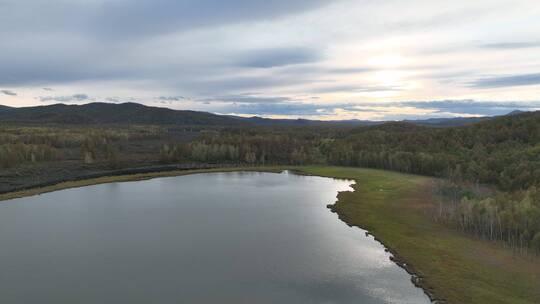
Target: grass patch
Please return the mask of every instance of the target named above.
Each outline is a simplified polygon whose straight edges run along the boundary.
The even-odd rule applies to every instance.
[[[308,174],[356,180],[355,192],[341,193],[335,207],[341,218],[349,224],[358,226],[369,231],[385,244],[393,252],[397,252],[401,260],[411,265],[415,272],[423,276],[427,284],[436,294],[452,303],[517,303],[540,303],[540,259],[522,256],[500,246],[459,233],[433,221],[426,210],[433,202],[430,189],[434,180],[430,178],[376,170],[335,167],[305,167],[298,169]]]

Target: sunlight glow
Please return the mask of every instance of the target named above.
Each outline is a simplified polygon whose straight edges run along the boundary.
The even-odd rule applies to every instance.
[[[408,60],[401,55],[399,54],[385,54],[380,56],[374,57],[368,60],[368,64],[378,67],[385,68],[396,68],[404,65],[410,62]]]

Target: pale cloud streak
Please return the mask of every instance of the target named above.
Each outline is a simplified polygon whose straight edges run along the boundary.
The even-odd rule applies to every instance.
[[[13,91],[4,89],[5,90],[0,90],[0,93],[5,95],[12,96],[17,96],[17,93]]]

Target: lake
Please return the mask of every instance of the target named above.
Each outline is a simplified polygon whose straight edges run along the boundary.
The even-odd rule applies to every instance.
[[[338,192],[351,190],[349,181],[284,173],[239,172],[198,174],[131,182],[107,184],[70,189],[0,203],[0,303],[294,303],[431,303],[422,290],[414,287],[407,273],[389,260],[389,255],[379,243],[361,229],[349,227],[325,207],[334,203]]]

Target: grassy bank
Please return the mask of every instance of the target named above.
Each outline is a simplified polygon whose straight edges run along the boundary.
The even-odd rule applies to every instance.
[[[315,175],[352,179],[356,180],[355,191],[341,194],[335,208],[341,218],[349,224],[361,227],[369,231],[380,240],[393,252],[398,253],[401,260],[411,265],[414,271],[425,278],[425,284],[439,296],[453,303],[531,303],[540,303],[540,259],[523,257],[499,246],[475,239],[452,230],[434,222],[426,211],[433,202],[430,191],[433,181],[429,178],[375,170],[335,167],[304,167],[301,171]]]
[[[459,233],[434,222],[426,211],[434,203],[430,192],[433,180],[429,178],[377,170],[336,167],[293,167],[300,173],[356,180],[355,191],[341,193],[335,208],[341,218],[349,224],[361,227],[371,232],[393,252],[397,254],[400,261],[407,263],[409,269],[425,278],[423,285],[451,303],[540,303],[540,260],[536,258],[528,258],[514,254],[510,251],[500,247]],[[158,177],[174,176],[198,173],[246,170],[269,171],[276,172],[288,167],[254,167],[165,172],[108,177],[63,183],[51,186],[0,195],[0,201],[64,189],[106,183],[140,180]]]

